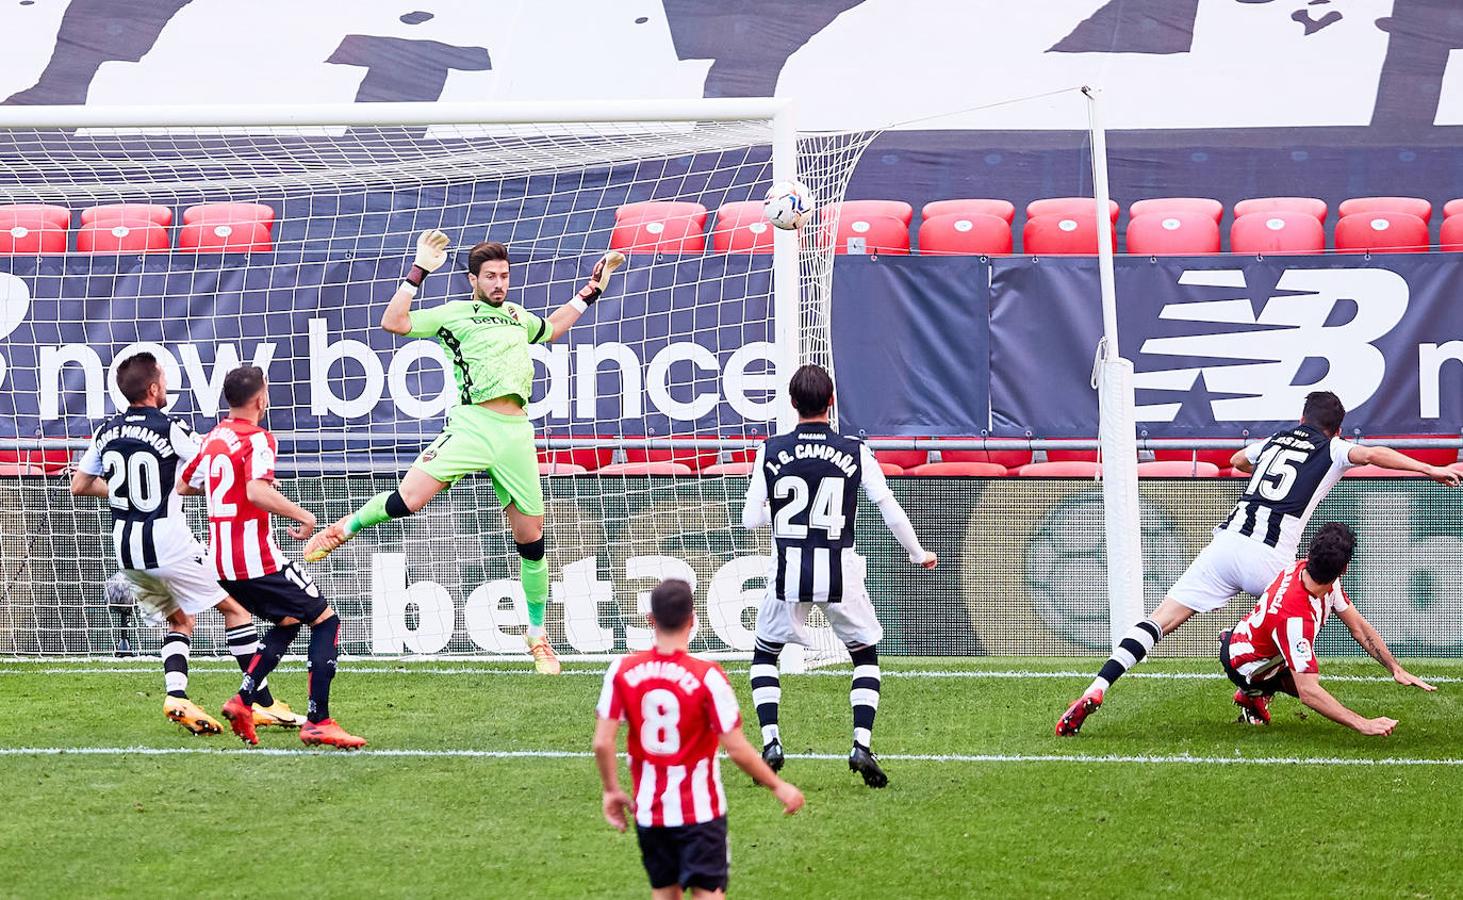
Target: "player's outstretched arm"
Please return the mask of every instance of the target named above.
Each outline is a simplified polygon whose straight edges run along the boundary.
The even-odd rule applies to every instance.
[[[1397,683],[1417,687],[1429,693],[1437,689],[1406,670],[1395,658],[1379,633],[1354,606],[1339,612],[1338,616],[1348,629],[1354,639],[1366,652],[1387,669]]]
[[[759,753],[747,740],[739,727],[721,734],[720,744],[735,764],[758,783],[769,788],[783,805],[785,814],[792,815],[804,806],[805,800],[800,790],[790,783],[783,780],[768,766]]]
[[[1355,465],[1373,465],[1393,470],[1418,472],[1438,483],[1450,486],[1458,486],[1463,478],[1463,474],[1449,468],[1430,465],[1411,458],[1391,448],[1380,446],[1359,446],[1352,447],[1348,454],[1348,460]]]
[[[927,569],[934,569],[939,561],[937,555],[924,549],[907,515],[889,488],[877,460],[865,444],[861,449],[862,483],[866,498],[878,508],[886,525],[908,554],[912,563]]]
[[[1314,673],[1293,673],[1299,698],[1306,706],[1333,721],[1367,735],[1388,736],[1398,724],[1396,720],[1384,717],[1368,719],[1352,711],[1340,703],[1320,685],[1318,675]]]
[[[631,807],[631,799],[620,786],[616,744],[620,723],[618,719],[599,718],[597,722],[592,747],[603,788],[602,807],[606,822],[623,833],[628,826],[628,813]]]
[[[433,229],[424,232],[419,236],[413,267],[391,298],[382,318],[381,327],[387,332],[399,335],[407,335],[411,330],[410,307],[427,275],[441,267],[446,261],[446,251],[451,239],[442,231]]]
[[[576,296],[553,312],[548,318],[552,331],[549,342],[565,334],[600,297],[608,287],[612,274],[625,263],[625,256],[617,251],[609,251],[595,264],[589,279]]]
[[[310,538],[316,523],[316,516],[283,495],[272,483],[261,479],[252,479],[247,483],[246,494],[249,501],[262,510],[294,520],[297,524],[289,528],[289,534],[296,539],[302,541]]]
[[[755,530],[771,523],[771,514],[768,505],[767,489],[764,469],[766,445],[762,444],[756,451],[742,511],[742,526],[748,530]]]

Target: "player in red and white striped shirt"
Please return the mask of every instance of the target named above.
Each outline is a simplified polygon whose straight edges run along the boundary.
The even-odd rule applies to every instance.
[[[1261,596],[1254,610],[1231,631],[1222,634],[1220,660],[1227,675],[1238,687],[1234,699],[1242,711],[1242,720],[1261,725],[1270,723],[1269,700],[1277,691],[1296,696],[1308,707],[1334,721],[1368,735],[1389,735],[1398,722],[1386,717],[1368,719],[1348,709],[1319,685],[1318,664],[1314,650],[1316,638],[1329,613],[1334,611],[1360,646],[1390,671],[1397,682],[1432,692],[1435,688],[1405,670],[1392,655],[1377,631],[1357,610],[1338,583],[1353,555],[1356,534],[1345,524],[1334,522],[1323,525],[1310,544],[1307,557],[1287,567]]]
[[[604,788],[603,807],[607,821],[622,832],[627,826],[626,807],[633,809],[644,864],[656,899],[680,898],[687,887],[698,898],[723,896],[728,880],[727,807],[717,756],[719,745],[744,772],[773,791],[789,815],[801,808],[805,800],[797,788],[779,778],[744,737],[736,696],[719,664],[689,655],[688,646],[695,620],[693,592],[686,581],[667,580],[651,591],[651,618],[655,633],[655,647],[619,658],[608,669],[597,707],[598,720],[593,747]],[[635,793],[634,801],[620,788],[615,741],[622,721],[629,724],[627,746]]]
[[[337,666],[340,621],[310,577],[284,558],[270,532],[270,513],[278,514],[296,521],[288,533],[299,541],[307,540],[315,529],[316,517],[283,495],[273,484],[277,445],[273,436],[259,424],[268,405],[268,387],[262,368],[242,365],[226,374],[222,391],[231,413],[205,437],[201,450],[180,474],[179,493],[206,493],[209,520],[209,554],[217,570],[220,584],[252,614],[275,623],[254,654],[237,695],[222,707],[236,735],[252,746],[258,743],[251,710],[255,695],[305,624],[309,624],[309,710],[299,738],[308,745],[326,744],[353,750],[365,745],[365,740],[346,732],[329,716],[329,691]]]

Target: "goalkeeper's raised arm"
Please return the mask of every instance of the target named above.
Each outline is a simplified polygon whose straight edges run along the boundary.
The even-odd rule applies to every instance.
[[[393,334],[410,335],[432,324],[427,316],[419,313],[414,322],[411,305],[427,276],[445,264],[449,237],[439,230],[428,230],[419,236],[413,266],[389,302],[381,323],[383,329]],[[626,260],[619,251],[609,251],[597,261],[588,280],[575,296],[547,317],[547,330],[530,343],[546,343],[566,333],[600,297],[608,287],[612,275]],[[509,287],[509,268],[505,257],[502,266],[480,267],[474,272],[470,260],[468,276],[475,300],[484,300],[493,305],[501,305],[506,298]],[[437,329],[428,327],[429,335]]]

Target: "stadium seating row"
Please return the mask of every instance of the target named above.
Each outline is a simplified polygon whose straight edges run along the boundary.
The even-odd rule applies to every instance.
[[[118,254],[165,252],[173,249],[169,228],[173,221],[173,210],[163,205],[122,203],[96,206],[80,211],[80,225],[75,234],[75,252],[87,254]],[[190,207],[184,210],[176,249],[184,252],[215,253],[267,252],[272,248],[271,229],[275,214],[271,206],[249,203],[210,203]],[[63,207],[45,204],[0,205],[0,255],[65,254],[70,248],[71,211]]]
[[[1132,203],[1125,235],[1127,253],[1145,255],[1201,255],[1221,252],[1221,227],[1226,208],[1220,201],[1206,198],[1156,198]],[[1252,198],[1235,203],[1229,235],[1231,253],[1318,253],[1327,249],[1325,222],[1329,210],[1325,202],[1313,197]],[[1014,253],[1014,204],[1002,199],[937,200],[924,205],[916,236],[920,255],[1004,255]],[[1427,252],[1432,205],[1421,197],[1370,197],[1344,200],[1334,231],[1334,249],[1340,252]],[[823,207],[811,228],[813,239],[840,254],[909,255],[913,207],[896,200],[855,200]],[[628,253],[700,254],[706,252],[708,209],[696,203],[649,201],[624,205],[617,210],[610,246]],[[1092,197],[1038,199],[1027,205],[1021,245],[1024,254],[1088,255],[1097,253],[1098,236]],[[709,236],[712,253],[771,253],[774,229],[762,218],[760,202],[736,202],[718,208]],[[1446,203],[1439,247],[1445,251],[1463,251],[1463,200]],[[1117,248],[1119,204],[1110,201],[1111,237]]]

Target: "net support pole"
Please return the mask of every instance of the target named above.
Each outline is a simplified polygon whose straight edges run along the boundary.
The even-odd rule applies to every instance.
[[[800,361],[800,340],[801,302],[799,256],[801,230],[775,229],[773,252],[774,341],[777,348],[777,376],[778,432],[791,431],[797,425],[797,417],[787,393],[787,383]],[[774,114],[772,121],[772,177],[775,182],[797,180],[797,138],[793,109],[790,103]],[[805,673],[807,666],[806,650],[799,643],[788,643],[780,656],[780,669],[784,674]]]
[[[1101,89],[1083,87],[1088,107],[1098,247],[1098,266],[1104,334],[1099,346],[1095,384],[1099,397],[1108,593],[1112,646],[1144,615],[1140,504],[1138,491],[1135,404],[1132,363],[1120,356],[1117,320],[1113,236],[1111,220],[1106,141]]]

